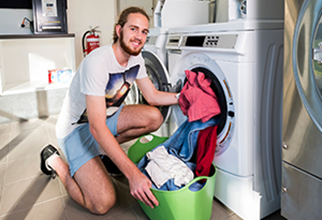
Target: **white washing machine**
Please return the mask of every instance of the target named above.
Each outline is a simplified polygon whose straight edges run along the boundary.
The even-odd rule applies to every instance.
[[[283,63],[283,22],[272,23],[249,21],[238,21],[230,23],[218,23],[180,28],[170,28],[167,45],[169,60],[169,71],[172,84],[176,84],[178,80],[185,82],[185,70],[190,70],[196,72],[202,72],[212,80],[212,87],[218,97],[221,110],[220,122],[217,129],[218,133],[216,151],[214,160],[217,170],[215,193],[215,197],[228,207],[243,219],[260,219],[272,213],[280,208],[281,144],[282,98]],[[186,118],[178,106],[173,106],[169,124],[171,135]]]

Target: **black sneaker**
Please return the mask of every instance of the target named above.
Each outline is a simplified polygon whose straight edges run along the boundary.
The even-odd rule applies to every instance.
[[[101,159],[103,163],[104,164],[106,169],[111,176],[119,176],[123,175],[123,174],[114,163],[107,155],[101,155]]]
[[[50,157],[56,153],[58,155],[60,155],[57,149],[50,144],[47,144],[42,150],[40,154],[41,162],[41,170],[44,174],[49,175],[53,175],[54,178],[56,174],[56,173],[54,169],[48,169],[46,165],[46,160]]]

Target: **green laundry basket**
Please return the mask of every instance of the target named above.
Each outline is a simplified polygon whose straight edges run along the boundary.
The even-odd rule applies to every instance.
[[[140,206],[151,220],[208,220],[211,218],[213,198],[215,187],[215,182],[216,170],[214,165],[213,165],[209,176],[197,177],[184,187],[175,191],[165,191],[154,189],[150,189],[159,202],[159,206],[155,206],[153,209],[139,201]],[[128,154],[129,158],[135,163],[138,163],[143,156],[148,152],[158,145],[164,142],[167,138],[149,134],[150,142],[144,143],[143,144],[141,139],[145,136],[140,137],[129,149]],[[191,191],[189,188],[190,185],[201,180],[205,180],[206,182],[204,186],[198,191]]]

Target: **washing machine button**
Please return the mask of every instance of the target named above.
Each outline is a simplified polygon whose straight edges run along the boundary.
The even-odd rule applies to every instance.
[[[228,117],[229,115],[232,119],[234,116],[234,112],[232,111],[228,111]]]

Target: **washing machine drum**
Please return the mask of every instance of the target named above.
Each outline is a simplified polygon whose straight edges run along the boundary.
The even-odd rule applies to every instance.
[[[225,125],[227,118],[228,113],[226,112],[228,111],[227,106],[227,101],[223,90],[221,85],[219,81],[211,71],[205,68],[201,67],[197,67],[190,70],[198,74],[198,72],[200,72],[204,73],[206,77],[210,78],[212,80],[211,87],[212,89],[215,93],[218,99],[218,103],[221,110],[221,114],[218,116],[215,117],[220,117],[220,121],[218,125],[217,126],[217,132],[218,134],[221,133]],[[187,79],[185,78],[184,84],[187,83]],[[229,114],[233,113],[234,112],[229,112]]]
[[[235,115],[234,104],[230,89],[228,83],[225,78],[223,74],[218,72],[214,75],[214,71],[217,68],[207,68],[202,65],[196,65],[188,70],[198,73],[202,72],[207,78],[211,79],[211,84],[210,86],[215,93],[217,97],[219,106],[221,110],[220,114],[213,117],[220,117],[220,121],[217,127],[217,141],[216,154],[217,156],[223,153],[229,146],[232,139],[235,121]],[[174,81],[182,80],[183,87],[187,81],[186,77],[180,74],[179,78],[173,78]],[[176,114],[176,118],[180,118],[181,113],[177,111],[173,113]]]

